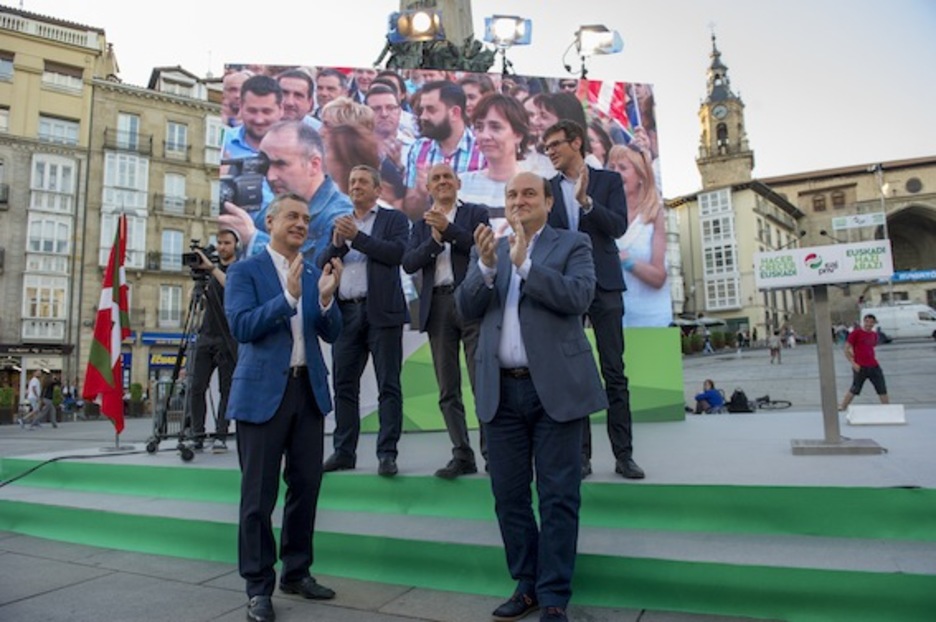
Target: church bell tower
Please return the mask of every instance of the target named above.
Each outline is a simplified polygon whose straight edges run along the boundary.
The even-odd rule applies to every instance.
[[[711,63],[707,73],[707,96],[700,106],[699,113],[701,136],[697,165],[702,178],[702,187],[707,189],[751,181],[754,165],[754,155],[749,146],[744,123],[744,105],[740,97],[732,92],[728,75],[728,67],[721,62],[721,54],[717,47],[714,33],[712,39]]]

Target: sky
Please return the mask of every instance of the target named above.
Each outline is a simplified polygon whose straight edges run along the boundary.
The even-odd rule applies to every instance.
[[[659,0],[640,2],[613,0],[474,0],[471,6],[477,39],[483,36],[483,17],[500,13],[532,19],[532,44],[507,50],[517,74],[551,77],[567,76],[561,59],[579,25],[603,24],[620,32],[625,46],[622,54],[593,57],[588,63],[589,79],[654,83],[664,195],[669,199],[701,188],[696,164],[700,132],[698,109],[704,96],[713,28],[733,90],[745,103],[745,123],[756,164],[754,175],[759,178],[822,169],[936,155],[936,81],[931,74],[936,63],[936,1],[930,0],[849,0]],[[160,0],[153,10],[125,0],[0,0],[28,11],[104,29],[115,50],[124,82],[145,86],[153,67],[180,65],[197,75],[221,75],[224,64],[238,62],[354,66],[372,66],[384,46],[388,15],[400,7],[397,0],[341,0],[332,3],[283,1],[210,3],[187,0]]]

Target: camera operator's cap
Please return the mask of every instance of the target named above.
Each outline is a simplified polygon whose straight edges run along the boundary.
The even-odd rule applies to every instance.
[[[47,368],[43,368],[41,369],[42,373],[49,374],[51,373],[51,370]]]

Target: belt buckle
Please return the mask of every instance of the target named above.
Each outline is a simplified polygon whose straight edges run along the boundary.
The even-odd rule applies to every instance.
[[[293,379],[300,377],[301,372],[304,368],[304,366],[294,366],[290,368],[291,376]]]

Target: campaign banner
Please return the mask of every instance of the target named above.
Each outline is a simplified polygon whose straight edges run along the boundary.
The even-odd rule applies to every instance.
[[[762,290],[824,284],[864,282],[890,278],[893,273],[892,251],[889,239],[862,242],[754,253],[754,266],[756,287]]]
[[[324,67],[305,64],[268,65],[243,63],[226,65],[223,81],[222,115],[225,125],[220,183],[221,225],[238,231],[245,252],[259,252],[268,240],[265,218],[268,204],[276,194],[288,192],[307,198],[312,219],[303,253],[313,260],[331,240],[332,223],[337,216],[351,210],[347,181],[352,166],[369,165],[381,175],[380,206],[404,211],[412,222],[419,220],[432,205],[427,176],[433,164],[449,163],[460,179],[459,200],[487,206],[496,233],[510,234],[504,215],[506,183],[518,172],[532,171],[548,179],[555,177],[552,154],[544,147],[544,131],[561,119],[573,120],[585,130],[584,150],[587,165],[621,176],[624,196],[615,208],[628,219],[628,232],[617,243],[625,281],[625,326],[668,326],[672,320],[672,305],[665,261],[666,222],[659,177],[660,169],[654,91],[650,84],[420,69],[379,71],[373,68]],[[274,129],[283,120],[305,125],[300,146]]]
[[[832,227],[834,231],[876,226],[884,226],[886,223],[886,216],[884,212],[873,212],[875,213],[857,214],[846,216],[834,217],[832,220]]]

